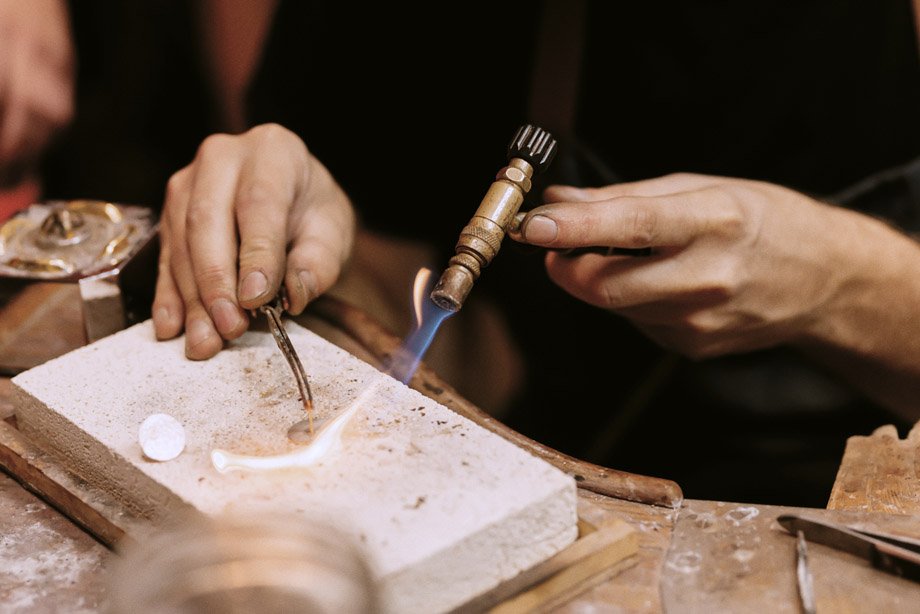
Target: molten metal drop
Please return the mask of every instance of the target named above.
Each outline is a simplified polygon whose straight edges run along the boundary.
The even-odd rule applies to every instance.
[[[237,454],[219,449],[213,450],[211,454],[212,465],[221,473],[236,469],[255,470],[272,470],[290,468],[302,468],[312,466],[341,448],[343,431],[352,417],[360,407],[378,388],[375,384],[365,389],[347,408],[317,431],[311,443],[296,451],[285,454],[270,456],[258,456]]]

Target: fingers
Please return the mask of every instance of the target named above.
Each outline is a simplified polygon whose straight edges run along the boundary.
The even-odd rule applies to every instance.
[[[309,302],[330,288],[340,275],[344,260],[341,248],[343,230],[332,217],[310,217],[306,224],[298,234],[287,257],[287,271],[284,282],[288,292],[289,306],[288,310],[295,315],[301,313]]]
[[[195,162],[196,170],[188,199],[184,244],[187,249],[198,297],[209,314],[215,328],[225,340],[236,338],[244,332],[248,324],[247,317],[237,303],[236,289],[237,236],[233,210],[237,183],[237,157],[227,141],[230,137],[215,135],[206,140],[200,149]]]
[[[821,207],[797,192],[762,182],[699,176],[671,176],[657,180],[612,186],[592,191],[560,186],[547,195],[564,200],[533,209],[522,219],[515,238],[551,248],[610,246],[633,248],[652,247],[652,255],[644,259],[583,253],[574,258],[557,251],[548,253],[545,261],[549,277],[567,292],[588,303],[619,313],[658,341],[695,358],[768,347],[796,337],[826,303],[834,285],[827,282],[828,251],[821,247],[821,229],[826,226]]]
[[[350,254],[356,220],[349,200],[322,165],[309,155],[303,142],[291,132],[276,125],[262,125],[238,136],[216,135],[206,139],[192,163],[170,179],[161,227],[162,247],[154,322],[159,339],[175,336],[185,324],[187,357],[194,359],[208,358],[220,351],[224,341],[238,337],[248,328],[247,310],[256,308],[275,297],[283,282],[288,290],[288,310],[296,314],[303,310],[308,302],[334,284]]]
[[[596,201],[625,196],[660,196],[688,191],[698,190],[727,182],[726,178],[688,173],[676,173],[660,177],[633,182],[626,182],[595,188],[578,188],[573,186],[559,185],[550,186],[545,189],[543,194],[545,202],[550,203],[568,201]]]
[[[168,233],[160,232],[160,252],[154,302],[152,308],[152,318],[157,339],[164,340],[173,338],[179,334],[182,330],[185,315],[183,301],[172,274],[168,241]]]
[[[722,281],[717,274],[708,270],[695,270],[694,262],[688,262],[679,255],[665,251],[649,258],[611,257],[590,254],[572,259],[553,253],[547,255],[546,266],[548,274],[555,283],[572,295],[590,304],[610,310],[622,311],[636,307],[643,307],[661,301],[701,302],[721,296]]]
[[[192,172],[188,166],[169,180],[161,230],[162,243],[165,248],[161,253],[161,269],[157,284],[157,296],[155,300],[154,315],[159,312],[160,322],[156,323],[158,336],[167,337],[176,329],[175,320],[181,312],[184,318],[186,357],[196,360],[210,358],[222,348],[223,341],[200,298],[189,250],[186,228],[188,206],[191,196]],[[181,307],[177,307],[176,294],[181,298]],[[166,308],[166,313],[161,312],[160,308]]]
[[[684,247],[722,225],[727,230],[739,222],[731,206],[723,207],[717,202],[718,196],[704,191],[693,191],[660,197],[623,196],[597,202],[559,203],[538,207],[527,213],[513,237],[532,244],[555,248],[606,246],[633,248],[672,246]]]
[[[176,240],[171,249],[170,260],[172,275],[184,303],[185,319],[185,339],[186,355],[189,359],[198,360],[209,358],[216,354],[223,346],[223,341],[205,307],[200,300],[185,239],[184,233],[176,233],[173,225],[173,234]]]
[[[218,353],[223,346],[223,340],[217,331],[209,314],[196,294],[196,289],[192,276],[176,272],[186,270],[189,265],[186,249],[178,248],[173,256],[172,265],[174,278],[180,293],[184,299],[185,313],[185,349],[187,358],[194,360],[201,360],[209,358]]]
[[[254,156],[248,158],[241,171],[236,196],[236,219],[240,234],[238,299],[241,306],[250,309],[258,307],[271,299],[278,293],[285,270],[285,255],[288,232],[288,218],[301,180],[298,166],[292,162],[292,157],[285,149],[263,142],[258,145]]]
[[[310,206],[297,217],[292,244],[287,260],[287,270],[285,281],[289,299],[289,311],[295,315],[300,313],[310,301],[330,288],[338,278],[351,252],[355,228],[355,217],[347,197],[323,165],[311,156],[305,197]]]

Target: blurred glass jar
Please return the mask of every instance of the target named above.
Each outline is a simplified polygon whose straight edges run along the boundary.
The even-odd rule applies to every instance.
[[[191,518],[124,547],[109,572],[107,614],[129,614],[270,613],[341,614],[379,612],[376,587],[363,552],[351,537],[328,523],[298,515],[260,514],[256,516],[230,516],[208,519],[201,517]]]

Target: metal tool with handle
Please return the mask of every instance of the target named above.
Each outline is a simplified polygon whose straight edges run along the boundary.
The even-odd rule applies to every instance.
[[[829,546],[853,554],[870,562],[875,568],[916,581],[920,581],[920,541],[898,536],[881,534],[858,530],[844,525],[839,525],[805,518],[794,515],[780,515],[776,521],[786,530],[794,536],[801,530],[807,540]]]

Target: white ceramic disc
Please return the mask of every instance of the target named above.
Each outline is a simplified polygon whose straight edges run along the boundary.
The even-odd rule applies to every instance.
[[[176,458],[184,449],[186,440],[184,427],[174,418],[168,414],[158,413],[147,417],[140,426],[138,436],[140,445],[145,456],[149,459],[159,461],[167,461]]]

